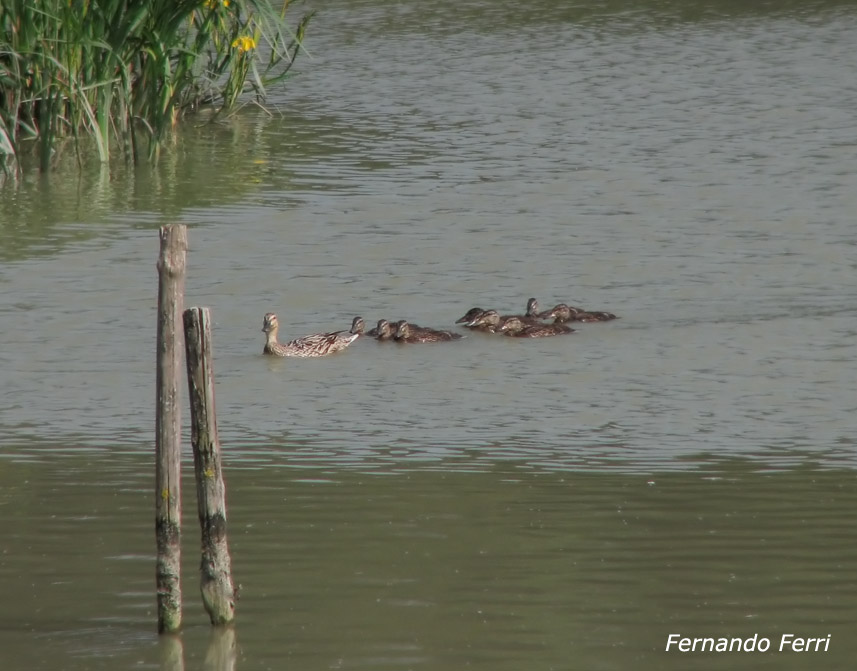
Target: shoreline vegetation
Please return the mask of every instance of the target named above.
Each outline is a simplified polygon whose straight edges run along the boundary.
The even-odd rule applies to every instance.
[[[202,108],[214,109],[214,117],[235,110],[245,93],[252,93],[257,102],[264,101],[267,89],[285,80],[303,46],[303,36],[314,11],[306,11],[291,29],[285,20],[292,0],[5,0],[0,7],[0,177],[21,174],[23,157],[34,154],[40,171],[49,171],[57,155],[71,140],[80,164],[82,142],[94,145],[102,165],[119,155],[127,162],[137,163],[142,156],[156,161],[163,142],[183,117]]]

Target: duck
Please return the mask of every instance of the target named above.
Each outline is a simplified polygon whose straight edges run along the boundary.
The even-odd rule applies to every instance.
[[[525,317],[535,320],[542,320],[538,309],[539,307],[538,302],[536,298],[533,297],[528,299],[526,307]]]
[[[455,321],[456,324],[462,324],[468,328],[480,328],[470,324],[478,317],[486,311],[479,307],[473,307],[467,311],[464,315]]]
[[[417,343],[438,342],[456,340],[462,338],[460,334],[449,332],[451,331],[439,330],[411,325],[405,320],[401,320],[396,323],[396,327],[394,339],[398,342],[407,343]]]
[[[366,334],[380,341],[384,341],[391,340],[395,334],[395,330],[388,320],[384,319],[379,319],[376,326]]]
[[[514,316],[510,316],[501,319],[499,323],[496,327],[496,332],[513,337],[526,337],[533,338],[569,334],[575,331],[567,325],[560,323],[528,325],[518,317]]]
[[[451,333],[451,331],[435,329],[428,327],[423,327],[413,322],[409,322],[406,320],[400,320],[390,324],[394,336],[400,324],[405,323],[407,324],[410,334],[415,335],[423,333],[427,334],[438,333]]]
[[[368,335],[372,336],[379,341],[386,341],[394,339],[398,326],[400,322],[394,322],[392,323],[385,319],[380,319],[375,327],[368,332]],[[409,323],[409,328],[412,335],[418,332],[425,331],[431,332],[435,329],[428,329],[413,323]]]
[[[358,336],[362,336],[364,334],[365,326],[365,322],[361,316],[354,317],[350,331],[350,333],[355,334]]]
[[[518,320],[526,326],[537,326],[543,324],[539,318],[515,315],[501,315],[495,310],[486,310],[474,318],[471,322],[465,325],[471,328],[478,328],[490,332],[497,332],[499,324],[505,320],[513,318]]]
[[[490,312],[489,319],[493,319],[494,314],[500,315],[494,310],[485,310],[475,307],[466,312],[464,316],[458,319],[455,323],[462,323],[469,328],[484,328],[482,317]],[[527,324],[538,324],[542,322],[542,318],[538,311],[538,302],[536,298],[531,298],[527,300],[526,312],[522,315],[514,315]],[[504,317],[513,315],[503,315]]]
[[[382,326],[389,323],[386,319],[379,319],[375,327],[374,327],[367,332],[366,331],[366,335],[370,337],[376,338],[384,327]]]
[[[490,332],[495,332],[497,326],[500,322],[502,318],[496,310],[481,310],[474,314],[471,320],[464,325],[468,328],[482,330]]]
[[[456,324],[461,324],[467,329],[488,332],[493,332],[493,328],[488,321],[483,320],[484,315],[488,313],[499,314],[492,310],[485,310],[475,307],[467,311],[464,316],[455,321]]]
[[[286,356],[307,358],[325,356],[343,350],[359,338],[360,333],[354,331],[359,329],[363,322],[362,318],[356,317],[352,323],[352,330],[344,330],[327,333],[312,334],[290,341],[285,344],[279,344],[277,337],[279,326],[277,315],[273,313],[267,313],[264,317],[262,330],[266,335],[266,342],[262,354],[286,357]]]
[[[541,319],[548,319],[553,318],[555,323],[562,323],[570,321],[589,322],[594,322],[609,321],[617,318],[616,314],[602,311],[587,311],[580,308],[570,306],[564,303],[560,303],[550,310],[540,313]]]
[[[468,328],[481,330],[489,332],[496,332],[496,328],[501,320],[511,317],[515,317],[521,321],[526,325],[539,325],[543,323],[542,318],[538,312],[538,301],[534,298],[529,298],[527,305],[526,313],[522,315],[501,315],[495,310],[478,310],[475,308],[467,313],[464,317],[471,316],[471,320],[463,325]]]
[[[538,325],[542,323],[542,319],[539,314],[538,309],[538,302],[536,298],[529,298],[527,302],[525,313],[521,315],[503,315],[504,318],[512,316],[516,317],[526,325]]]

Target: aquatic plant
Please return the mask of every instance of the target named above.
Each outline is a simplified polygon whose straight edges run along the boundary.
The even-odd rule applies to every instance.
[[[303,14],[292,31],[285,22],[290,0],[275,8],[270,0],[4,0],[0,5],[0,159],[7,170],[20,170],[20,155],[29,140],[34,142],[42,171],[49,167],[53,155],[67,139],[93,138],[100,160],[106,163],[118,148],[127,160],[136,161],[145,144],[148,157],[155,158],[166,136],[186,113],[208,105],[220,112],[234,110],[242,94],[251,92],[261,101],[269,88],[285,79],[302,47],[303,34],[314,12]]]

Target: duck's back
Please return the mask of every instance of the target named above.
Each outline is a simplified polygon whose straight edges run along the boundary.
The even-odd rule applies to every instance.
[[[548,337],[573,333],[573,329],[564,324],[541,324],[528,326],[516,332],[510,332],[506,335],[523,338],[531,338]]]
[[[347,331],[342,331],[324,334],[314,334],[299,338],[289,342],[283,347],[289,351],[284,356],[290,356],[306,358],[323,356],[341,351],[347,347],[358,338],[359,334],[351,333]]]

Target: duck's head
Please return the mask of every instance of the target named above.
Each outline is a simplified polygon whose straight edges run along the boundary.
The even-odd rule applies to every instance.
[[[536,298],[529,298],[527,302],[526,312],[526,316],[531,317],[538,317],[538,310],[539,306]]]
[[[540,315],[542,318],[553,319],[559,322],[569,321],[572,317],[574,313],[571,307],[564,303],[560,303],[550,310]]]
[[[390,323],[385,319],[379,319],[376,325],[375,332],[376,330],[376,339],[383,340],[392,337],[393,333],[393,329]]]
[[[267,334],[272,333],[276,333],[279,327],[278,320],[276,314],[272,313],[267,313],[263,319],[263,324],[262,331]]]
[[[515,333],[524,329],[525,325],[518,317],[511,316],[504,318],[497,324],[496,329],[498,332],[511,333]]]
[[[362,335],[364,331],[365,327],[365,322],[362,317],[358,316],[354,317],[350,331],[353,334]]]
[[[410,326],[406,320],[401,320],[395,323],[395,334],[394,336],[397,340],[406,338],[410,336]]]
[[[460,318],[455,321],[456,324],[465,324],[470,325],[469,322],[471,322],[481,314],[485,311],[478,307],[474,307],[469,310]]]
[[[500,320],[500,314],[495,310],[486,310],[488,311],[483,311],[465,325],[472,327],[496,327]]]

